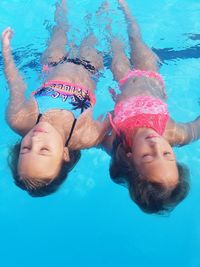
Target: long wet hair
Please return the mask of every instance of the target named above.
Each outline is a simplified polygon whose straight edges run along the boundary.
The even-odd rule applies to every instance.
[[[138,172],[133,162],[127,157],[125,149],[123,143],[124,138],[121,134],[121,136],[116,138],[113,144],[110,167],[110,176],[115,183],[123,185],[127,187],[131,198],[144,212],[149,213],[165,214],[171,211],[186,197],[188,193],[190,188],[189,183],[189,172],[188,168],[184,165],[177,163],[177,167],[179,176],[177,185],[173,188],[166,188],[161,184],[156,182],[152,182]]]
[[[74,151],[69,151],[70,161],[68,162],[63,161],[61,167],[60,171],[56,177],[50,182],[43,179],[34,179],[24,177],[20,177],[18,174],[18,162],[20,150],[21,143],[16,143],[10,150],[9,156],[8,158],[8,162],[16,185],[22,189],[27,191],[32,197],[41,197],[46,196],[53,193],[57,191],[60,186],[65,180],[67,178],[67,174],[73,169],[79,160],[81,156],[81,154],[80,150]]]

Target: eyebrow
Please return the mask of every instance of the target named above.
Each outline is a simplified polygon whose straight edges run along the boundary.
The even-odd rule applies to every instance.
[[[38,155],[50,157],[52,155],[50,154],[44,154],[40,152],[41,153],[36,154]],[[26,151],[28,152],[21,152],[18,154],[22,155],[30,153],[30,151]]]
[[[150,161],[144,161],[142,162],[147,164],[150,163],[154,161],[154,159]],[[167,161],[176,161],[176,159],[167,159]]]

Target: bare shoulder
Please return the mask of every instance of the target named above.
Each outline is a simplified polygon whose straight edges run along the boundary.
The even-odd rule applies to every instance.
[[[174,145],[175,141],[177,138],[176,123],[173,119],[170,118],[167,123],[165,131],[163,135],[164,138],[172,145]]]
[[[77,135],[76,140],[79,140],[79,145],[80,143],[81,148],[87,148],[99,145],[103,140],[107,132],[109,127],[109,123],[107,119],[103,121],[95,120],[93,118],[92,109],[89,109],[84,112],[79,119],[77,124],[77,128],[75,134]]]

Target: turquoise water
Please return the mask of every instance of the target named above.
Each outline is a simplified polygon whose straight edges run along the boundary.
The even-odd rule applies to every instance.
[[[200,188],[199,169],[200,141],[176,150],[178,160],[187,164],[191,172],[191,190],[189,196],[173,211],[169,217],[161,217],[142,213],[135,204],[131,202],[126,189],[113,183],[108,176],[109,157],[102,150],[92,149],[82,152],[82,158],[58,192],[45,198],[32,198],[14,185],[6,159],[10,145],[15,142],[18,138],[7,126],[4,119],[4,112],[8,96],[7,88],[2,71],[2,59],[0,54],[0,82],[1,86],[0,95],[1,102],[0,111],[0,127],[1,131],[0,148],[0,266],[5,267],[19,266],[24,267],[84,266],[91,267],[130,267],[134,266],[143,267],[166,267],[170,266],[195,267],[200,267]],[[128,2],[142,28],[144,39],[160,56],[164,63],[161,70],[167,85],[168,102],[170,111],[174,119],[181,121],[191,120],[200,114],[199,97],[200,44],[199,27],[200,2],[196,0],[157,0],[153,1],[137,0],[129,0]],[[17,64],[26,80],[30,92],[39,85],[39,56],[43,50],[49,34],[47,29],[53,22],[54,5],[56,1],[50,0],[37,1],[23,0],[0,0],[0,32],[8,25],[14,29],[15,33],[12,45]],[[105,52],[105,57],[109,60],[109,48],[105,40],[103,27],[104,19],[100,23],[94,14],[102,1],[97,0],[69,1],[70,40],[75,40],[78,44],[87,32],[88,18],[87,13],[93,14],[91,24],[100,40],[99,49]],[[110,71],[106,68],[97,88],[97,114],[104,110],[112,108],[112,103],[108,98],[107,87],[113,83]],[[125,25],[123,17],[114,0],[111,4],[114,31],[127,42]],[[188,33],[193,34],[191,39]]]

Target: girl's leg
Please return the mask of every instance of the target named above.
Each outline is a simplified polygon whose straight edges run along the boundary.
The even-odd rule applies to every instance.
[[[121,79],[131,70],[131,66],[130,62],[125,53],[124,49],[123,44],[119,39],[115,38],[111,41],[112,52],[113,56],[112,57],[111,71],[112,71],[114,78],[117,82]]]
[[[99,54],[95,47],[96,43],[97,45],[97,40],[95,36],[91,33],[84,39],[80,47],[80,58],[84,59],[88,61],[94,66],[96,70],[102,69],[103,67],[103,59],[101,54]]]
[[[66,49],[67,39],[66,32],[68,28],[68,26],[66,20],[66,15],[67,11],[66,6],[66,2],[65,0],[61,0],[57,3],[54,18],[56,25],[53,27],[50,39],[48,43],[48,47],[47,48],[44,52],[41,58],[41,62],[43,65],[46,64],[53,62],[57,62],[58,61],[66,55]]]
[[[95,46],[97,43],[98,42],[91,30],[91,34],[88,35],[83,41],[80,48],[80,57],[83,59],[90,61],[91,65],[93,65],[94,66],[96,70],[102,69],[103,67],[103,59],[101,54],[96,50]],[[96,16],[100,16],[101,14],[105,12],[106,6],[107,8],[108,2],[106,1],[104,1],[97,12],[96,11]],[[90,27],[88,24],[88,28],[90,29]]]
[[[106,13],[106,21],[107,21],[105,30],[107,33],[107,39],[108,41],[111,45],[112,53],[112,57],[111,70],[113,74],[114,78],[117,82],[121,79],[131,70],[131,66],[129,60],[126,56],[124,49],[123,43],[117,38],[114,38],[112,32],[112,21],[109,15],[109,4],[107,0],[106,0],[99,9],[98,11],[98,15],[105,15]]]
[[[118,0],[119,3],[122,10],[123,11],[128,24],[128,30],[129,40],[131,48],[131,60],[133,64],[135,69],[139,69],[143,70],[152,71],[158,72],[159,70],[159,64],[158,64],[160,61],[158,57],[143,41],[141,36],[140,29],[135,19],[132,15],[125,0]]]

